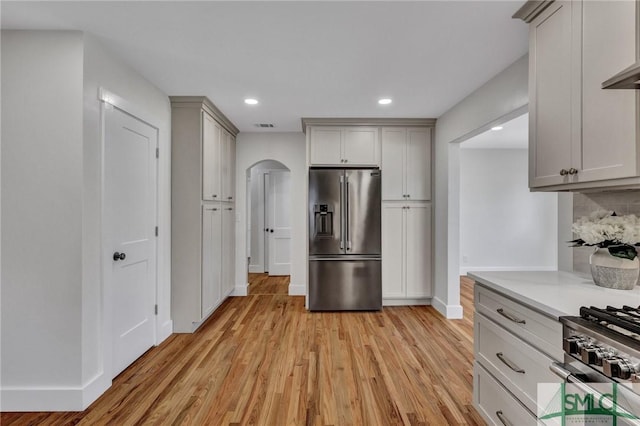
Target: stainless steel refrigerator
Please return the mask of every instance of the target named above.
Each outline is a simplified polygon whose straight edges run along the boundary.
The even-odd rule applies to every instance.
[[[379,169],[318,169],[310,168],[309,176],[309,309],[313,311],[333,310],[380,310],[382,306],[381,263],[381,173]]]

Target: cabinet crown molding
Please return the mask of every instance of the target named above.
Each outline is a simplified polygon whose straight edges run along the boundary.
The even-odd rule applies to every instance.
[[[555,1],[553,0],[528,0],[521,8],[512,15],[512,19],[520,19],[527,23],[529,23],[550,5]]]
[[[204,109],[211,115],[229,132],[235,137],[239,133],[239,129],[224,115],[221,110],[216,107],[214,103],[205,96],[169,96],[172,108],[178,107],[179,108],[199,108]]]
[[[382,126],[387,127],[391,126],[414,127],[435,127],[436,119],[432,118],[318,118],[302,117],[301,120],[303,133],[306,133],[307,126]]]

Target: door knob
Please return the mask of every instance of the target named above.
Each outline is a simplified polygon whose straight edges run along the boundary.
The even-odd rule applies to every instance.
[[[126,256],[126,254],[124,253],[115,252],[113,255],[113,260],[116,261],[121,260],[125,260]]]

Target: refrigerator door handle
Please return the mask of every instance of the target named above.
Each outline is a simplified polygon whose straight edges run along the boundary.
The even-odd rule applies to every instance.
[[[344,177],[342,174],[340,177],[340,250],[344,250],[344,216],[343,212],[344,208]]]
[[[345,203],[345,230],[346,250],[349,251],[351,250],[351,244],[349,224],[350,217],[349,194],[349,185],[348,176],[345,176],[345,186],[346,190]]]

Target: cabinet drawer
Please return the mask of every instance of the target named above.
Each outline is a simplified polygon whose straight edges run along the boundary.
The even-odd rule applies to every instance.
[[[475,302],[476,310],[512,332],[524,340],[556,360],[563,360],[562,341],[562,327],[560,322],[545,316],[531,309],[486,288],[475,284]]]
[[[514,397],[480,365],[476,362],[474,365],[474,403],[477,410],[482,414],[484,418],[489,424],[502,425],[508,424],[513,425],[524,426],[537,424],[536,418]]]
[[[533,413],[537,411],[536,399],[538,383],[549,383],[560,382],[560,378],[551,372],[549,368],[553,361],[544,354],[526,343],[485,317],[479,313],[475,320],[475,328],[476,360],[490,372]]]

